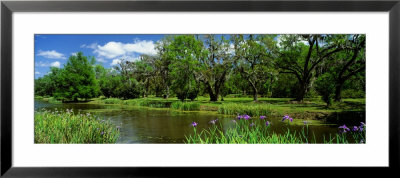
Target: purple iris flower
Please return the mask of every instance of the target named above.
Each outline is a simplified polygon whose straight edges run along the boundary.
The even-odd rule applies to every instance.
[[[265,125],[267,126],[271,123],[269,121],[266,121]]]
[[[353,131],[358,131],[360,129],[356,126],[353,126],[352,132]]]
[[[195,122],[194,122],[193,121],[191,125],[194,127],[195,127],[199,124]]]
[[[283,116],[282,122],[290,118],[289,115],[284,115],[286,116]]]
[[[260,119],[265,119],[267,117],[265,116],[260,116]]]
[[[282,119],[282,122],[286,120],[290,120],[288,121],[293,122],[293,117],[292,119],[289,115],[285,115]]]
[[[247,115],[243,115],[243,117],[245,120],[249,120],[250,118],[250,116],[246,114]]]
[[[105,134],[103,133],[105,132],[101,132],[101,135]]]
[[[255,126],[255,124],[253,123],[251,123],[250,126],[251,127]]]
[[[307,121],[303,121],[303,124],[306,125],[310,122]]]
[[[338,128],[343,130],[341,130],[342,133],[346,133],[346,132],[351,130],[345,125],[341,126]]]
[[[239,120],[243,118],[243,116],[239,115],[237,117],[238,121]]]
[[[364,122],[361,122],[361,125],[358,127],[360,132],[362,132],[364,129],[366,125]]]

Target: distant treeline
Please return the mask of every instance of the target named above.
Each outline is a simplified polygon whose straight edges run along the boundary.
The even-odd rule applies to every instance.
[[[340,101],[343,94],[350,97],[365,97],[365,67],[366,63],[365,48],[366,36],[361,34],[347,35],[338,35],[333,35],[174,35],[166,36],[156,43],[157,55],[141,55],[139,60],[131,61],[121,59],[119,64],[109,69],[95,63],[95,57],[88,58],[80,52],[76,55],[70,56],[67,63],[61,68],[52,67],[50,73],[35,80],[35,95],[42,96],[50,96],[63,101],[76,101],[80,98],[87,99],[100,96],[128,99],[153,95],[166,98],[175,96],[182,100],[188,99],[193,100],[199,95],[206,95],[210,97],[210,101],[216,101],[229,94],[247,95],[251,94],[256,102],[259,95],[266,97],[288,97],[300,101],[307,97],[315,97],[319,95],[329,105],[332,100]]]

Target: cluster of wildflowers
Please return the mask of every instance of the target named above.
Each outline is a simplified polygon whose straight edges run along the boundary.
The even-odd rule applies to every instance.
[[[249,115],[245,114],[243,115],[238,115],[237,118],[238,120],[242,119],[249,120],[251,117]]]
[[[286,116],[283,116],[282,122],[286,121],[284,120],[290,120],[288,121],[293,122],[293,118],[292,118],[288,115],[284,115]]]
[[[338,131],[341,133],[345,133],[349,131],[357,132],[361,132],[364,131],[366,126],[364,122],[361,122],[360,126],[353,126],[352,129],[348,128],[345,124],[339,127],[340,130]]]

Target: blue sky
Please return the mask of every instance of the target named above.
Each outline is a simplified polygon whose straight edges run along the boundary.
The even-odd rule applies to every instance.
[[[156,54],[155,46],[157,41],[164,37],[164,35],[107,35],[103,34],[95,35],[76,35],[54,34],[49,35],[45,34],[37,34],[34,36],[35,46],[35,78],[43,77],[45,75],[50,71],[50,67],[57,67],[62,68],[70,56],[80,51],[86,56],[93,56],[98,64],[102,64],[104,67],[109,68],[118,63],[121,58],[130,61],[138,60],[141,54],[147,54],[152,55]],[[229,35],[225,37],[229,39]]]
[[[50,67],[62,67],[67,61],[69,57],[79,51],[83,52],[85,56],[93,56],[96,58],[96,62],[103,65],[104,67],[108,68],[118,63],[121,58],[132,61],[137,59],[142,54],[155,54],[155,50],[154,47],[156,42],[161,39],[164,35],[53,35],[35,34],[35,79],[45,75],[50,71]]]

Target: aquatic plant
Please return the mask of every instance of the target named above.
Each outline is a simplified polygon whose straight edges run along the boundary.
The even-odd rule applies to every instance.
[[[186,140],[185,143],[196,143],[209,144],[220,143],[224,144],[231,143],[249,143],[253,144],[268,143],[288,144],[299,143],[316,143],[315,133],[309,133],[309,128],[308,121],[303,121],[304,125],[301,132],[291,131],[288,126],[287,130],[280,134],[270,131],[271,121],[265,121],[265,124],[256,124],[262,121],[255,120],[250,123],[248,119],[244,119],[247,114],[242,115],[238,115],[232,122],[235,124],[225,130],[221,123],[219,125],[213,122],[213,126],[199,132],[195,127],[193,135],[185,136]],[[323,143],[329,144],[336,143],[341,144],[350,142],[349,137],[356,143],[365,143],[365,124],[358,125],[356,131],[352,131],[350,135],[339,133],[335,135],[329,135],[329,139],[324,136]],[[294,122],[292,118],[288,115],[284,115],[282,121]],[[338,127],[347,131],[347,127],[342,126]],[[360,131],[360,127],[364,129],[364,131]]]

